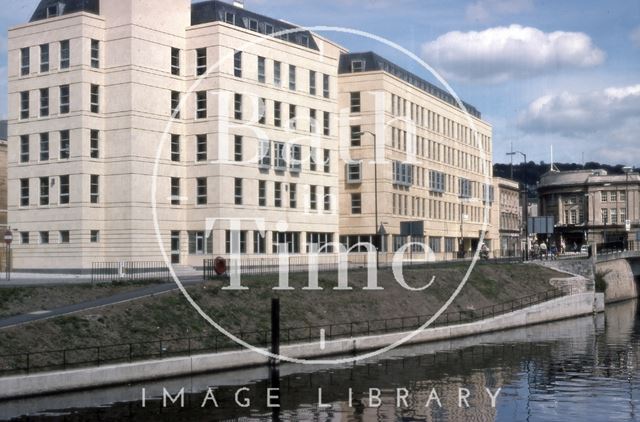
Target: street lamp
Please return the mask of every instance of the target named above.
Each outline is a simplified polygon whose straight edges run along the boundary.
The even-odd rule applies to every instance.
[[[506,154],[509,156],[520,154],[523,158],[523,175],[524,193],[523,216],[525,231],[525,241],[524,260],[527,261],[529,254],[529,239],[528,216],[528,193],[526,165],[527,165],[527,156],[525,153],[518,151],[513,151]]]
[[[626,202],[625,209],[625,228],[630,228],[627,232],[627,250],[630,250],[630,242],[629,235],[631,231],[631,213],[629,207],[629,176],[633,169],[633,168],[629,166],[624,166],[623,170],[626,176],[625,193],[625,198]]]
[[[379,250],[382,245],[382,239],[380,239],[380,231],[378,227],[378,188],[377,165],[378,165],[377,158],[377,138],[376,134],[370,131],[362,131],[357,134],[360,136],[367,134],[371,135],[373,139],[374,161],[374,195],[375,223],[374,221],[375,227],[374,234],[377,242],[376,249],[376,268],[379,269]]]

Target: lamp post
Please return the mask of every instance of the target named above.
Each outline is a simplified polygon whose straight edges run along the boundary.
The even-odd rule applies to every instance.
[[[524,260],[527,261],[529,254],[529,239],[528,216],[528,191],[526,166],[527,164],[527,156],[525,153],[518,151],[513,151],[506,154],[509,156],[520,154],[523,158],[523,174],[524,194],[523,215],[525,234],[525,241]]]
[[[630,228],[627,232],[627,250],[630,250],[630,246],[631,242],[629,238],[631,231],[631,215],[629,207],[629,176],[633,169],[633,168],[629,166],[624,166],[623,170],[626,176],[625,193],[625,220],[624,225],[625,223],[625,228]]]
[[[377,138],[376,134],[370,131],[362,131],[357,134],[360,136],[367,134],[371,135],[373,139],[374,161],[374,208],[375,212],[374,221],[375,226],[374,235],[376,239],[377,243],[376,248],[376,268],[379,269],[379,251],[382,245],[382,239],[380,239],[380,235],[378,225],[379,216],[378,215],[378,188],[377,165],[378,165],[377,158]]]

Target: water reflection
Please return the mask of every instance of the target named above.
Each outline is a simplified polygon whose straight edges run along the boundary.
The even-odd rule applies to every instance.
[[[169,381],[42,398],[0,403],[0,415],[17,420],[148,421],[281,420],[367,421],[377,420],[456,421],[621,421],[638,420],[638,350],[640,343],[637,302],[632,301],[608,306],[605,316],[582,318],[463,339],[404,348],[383,359],[348,366],[319,368],[296,365],[283,365],[277,380],[270,380],[267,368],[261,368],[227,374],[212,374]],[[163,386],[173,394],[185,387],[185,408],[174,405],[163,407],[161,397]],[[268,408],[267,391],[279,380],[280,409]],[[213,388],[218,407],[201,405],[209,385]],[[252,403],[247,409],[236,405],[236,390],[247,387],[240,395]],[[460,388],[468,390],[469,408],[459,406]],[[149,398],[144,409],[139,402],[141,387],[146,388]],[[491,407],[491,394],[501,387],[496,408]],[[380,406],[371,398],[371,393],[380,399]],[[319,391],[322,403],[331,406],[319,408]],[[435,390],[441,405],[432,397]],[[399,391],[406,401],[398,402]]]

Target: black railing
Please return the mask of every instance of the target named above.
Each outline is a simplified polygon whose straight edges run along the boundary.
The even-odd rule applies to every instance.
[[[217,332],[206,336],[166,339],[143,342],[93,346],[80,348],[37,351],[4,355],[0,355],[0,374],[27,373],[120,363],[179,356],[188,356],[199,353],[214,353],[242,349],[239,345],[226,336]],[[406,331],[419,328],[431,319],[434,315],[417,315],[385,319],[380,319],[300,327],[282,327],[281,332],[281,341],[285,344],[318,341],[321,329],[325,329],[325,340],[332,340],[357,336],[371,335]],[[429,326],[436,327],[472,322],[500,315],[557,298],[572,292],[566,289],[554,289],[483,308],[444,313]],[[237,337],[254,346],[267,348],[271,341],[269,329],[264,331],[236,332]]]
[[[134,281],[168,281],[170,277],[169,270],[165,262],[133,261],[125,262],[92,262],[91,277],[92,282]]]

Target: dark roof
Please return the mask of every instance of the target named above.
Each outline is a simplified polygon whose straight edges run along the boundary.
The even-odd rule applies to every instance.
[[[8,136],[8,121],[6,120],[0,120],[0,140],[7,140]]]
[[[459,105],[453,96],[444,90],[423,79],[373,52],[364,52],[360,53],[346,53],[341,55],[340,60],[338,74],[355,73],[351,63],[354,61],[361,61],[364,65],[360,72],[383,71],[395,76],[433,96],[434,96],[452,105],[459,108]],[[480,119],[482,114],[473,106],[465,102],[462,102],[469,113],[470,114]]]
[[[254,30],[263,34],[276,33],[292,29],[297,29],[297,26],[275,19],[261,15],[219,0],[209,0],[193,4],[192,9],[191,24],[196,25],[211,22],[219,21],[223,22],[227,21],[227,14],[233,15],[233,22],[228,22],[245,29],[251,30],[251,23],[257,25]],[[311,32],[307,31],[298,31],[278,36],[278,38],[315,50],[319,50],[317,45]]]
[[[100,7],[100,0],[41,0],[30,20],[32,22],[45,19],[50,17],[48,10],[51,7],[57,7],[55,16],[64,15],[83,11],[88,13],[99,14]]]

